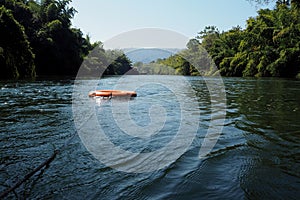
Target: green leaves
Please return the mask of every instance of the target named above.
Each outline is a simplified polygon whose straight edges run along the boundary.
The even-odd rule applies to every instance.
[[[13,16],[11,11],[7,9],[4,6],[0,6],[0,28],[1,26],[0,33],[1,37],[0,44],[0,78],[3,79],[31,78],[35,76],[34,54],[32,52],[29,43],[25,34],[24,27],[15,20]]]
[[[89,38],[84,38],[80,29],[71,28],[71,20],[75,13],[75,9],[69,7],[70,0],[44,0],[40,1],[28,0],[24,1],[14,0],[0,0],[0,5],[3,5],[1,19],[1,37],[0,45],[3,50],[0,55],[1,63],[1,74],[2,78],[17,78],[34,77],[36,72],[39,75],[75,75],[77,72],[84,58],[94,46],[90,42]]]
[[[218,34],[213,31],[203,30],[197,38],[202,38],[202,44],[212,56],[220,70],[221,74],[227,76],[269,76],[294,77],[300,72],[300,54],[299,50],[300,42],[300,16],[299,11],[292,7],[287,6],[287,1],[283,2],[278,2],[277,7],[275,10],[263,9],[258,11],[258,16],[254,18],[252,17],[247,20],[247,25],[245,30],[238,30],[234,29]]]
[[[131,65],[131,61],[128,58],[124,53],[123,51],[117,50],[107,50],[106,52],[100,44],[96,46],[84,60],[82,66],[81,70],[80,75],[85,77],[98,77],[102,75],[122,75],[132,69]]]

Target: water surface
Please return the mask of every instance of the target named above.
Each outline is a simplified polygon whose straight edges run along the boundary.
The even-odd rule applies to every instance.
[[[233,199],[298,199],[300,195],[300,122],[300,82],[295,80],[277,79],[259,79],[223,78],[227,96],[227,113],[222,133],[215,147],[205,159],[199,160],[198,155],[201,144],[211,121],[212,111],[209,93],[204,80],[199,77],[186,77],[194,90],[195,98],[191,96],[186,98],[197,102],[198,107],[190,107],[190,111],[200,110],[199,125],[194,139],[189,149],[180,157],[163,169],[148,173],[128,173],[118,171],[107,166],[95,159],[82,143],[78,134],[70,140],[75,131],[72,109],[72,96],[74,80],[54,80],[27,82],[0,82],[0,191],[4,190],[22,178],[34,168],[51,156],[54,150],[58,149],[68,141],[67,145],[52,163],[48,167],[31,178],[7,198],[45,199],[49,198],[60,199],[220,199],[228,198]],[[126,135],[120,128],[113,126],[106,126],[106,133],[114,144],[131,152],[151,152],[163,147],[173,138],[176,133],[180,119],[180,103],[168,88],[161,85],[150,84],[138,89],[138,97],[129,101],[131,117],[139,126],[146,126],[150,123],[149,112],[152,104],[161,104],[167,114],[166,122],[161,132],[151,137],[150,141]],[[94,103],[97,117],[102,125],[115,124],[111,112],[112,101],[103,101],[86,98]],[[96,82],[97,88],[110,89],[118,81],[118,77],[109,77]],[[176,76],[152,76],[153,82],[162,78],[176,83]],[[133,76],[128,81],[127,86],[133,84],[144,76]],[[85,80],[83,84],[95,84],[95,81]],[[189,120],[194,121],[196,116],[191,115]],[[120,101],[119,104],[128,103]]]

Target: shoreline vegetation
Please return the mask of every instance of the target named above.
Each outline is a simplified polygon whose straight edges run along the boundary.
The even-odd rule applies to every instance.
[[[81,65],[84,70],[83,76],[90,76],[101,73],[105,75],[122,75],[126,73],[138,74],[163,74],[190,75],[194,76],[201,75],[213,75],[218,71],[223,76],[250,77],[277,77],[300,78],[300,0],[277,0],[275,9],[259,9],[257,17],[251,17],[247,20],[245,30],[238,26],[226,31],[220,32],[216,26],[208,26],[195,37],[189,41],[185,50],[163,59],[158,59],[149,63],[133,63],[121,50],[104,50],[101,42],[91,43],[89,35],[84,36],[81,30],[72,27],[71,20],[77,12],[74,8],[68,6],[72,0],[0,0],[0,79],[29,79],[46,76],[76,76]],[[267,3],[267,0],[252,0],[258,3]],[[193,66],[201,66],[201,70],[197,68]],[[210,56],[214,62],[209,61]]]
[[[33,0],[0,0],[0,79],[30,79],[39,76],[76,76],[77,73],[83,61],[90,52],[96,47],[101,46],[101,42],[91,43],[89,35],[83,36],[82,30],[72,27],[71,20],[77,11],[73,8],[68,6],[71,0],[43,0],[39,1]],[[111,55],[119,55],[117,59],[110,63],[105,73],[113,75],[120,74],[131,69],[131,63],[125,55],[121,52],[114,51],[106,52],[103,48],[98,52],[102,56],[100,61],[109,63]],[[103,65],[103,63],[91,63],[94,65]]]

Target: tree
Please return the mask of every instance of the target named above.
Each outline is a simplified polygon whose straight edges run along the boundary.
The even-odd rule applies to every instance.
[[[254,3],[261,4],[270,4],[268,3],[273,2],[275,1],[278,8],[279,5],[284,5],[288,6],[291,5],[292,7],[293,8],[300,9],[300,0],[247,0],[249,1],[256,2]]]
[[[126,55],[122,52],[118,51],[115,51],[113,52],[114,56],[113,60],[106,70],[105,74],[110,75],[122,75],[126,73],[127,72],[132,69],[131,64],[131,62]]]
[[[1,35],[0,44],[0,79],[31,78],[35,76],[34,54],[32,53],[29,42],[25,34],[24,27],[14,19],[12,12],[1,5],[0,10],[0,37]]]
[[[277,1],[277,6],[274,10],[266,9],[258,10],[258,17],[250,17],[247,21],[247,25],[245,31],[239,27],[235,27],[228,31],[219,33],[216,28],[206,27],[204,31],[200,32],[197,38],[201,39],[203,45],[213,58],[219,68],[222,75],[229,76],[265,76],[288,77],[296,77],[300,70],[300,13],[297,7],[293,6],[294,5],[296,1]],[[293,5],[289,6],[290,2]]]
[[[0,0],[0,5],[2,5],[11,12],[11,16],[15,19],[22,28],[22,31],[28,43],[28,50],[35,55],[34,63],[36,67],[36,71],[38,75],[70,75],[75,76],[84,58],[97,44],[91,44],[89,37],[84,37],[80,29],[71,28],[71,20],[76,12],[74,8],[68,6],[71,0],[43,0],[39,1],[29,0]],[[11,34],[19,34],[17,33],[12,33],[17,29],[10,29]],[[3,59],[5,51],[1,50],[1,55]],[[18,47],[15,46],[12,51],[18,51]],[[7,23],[5,18],[3,23]],[[3,30],[1,25],[1,30]]]
[[[131,64],[131,62],[128,58],[122,51],[118,50],[109,50],[105,51],[102,45],[100,44],[91,51],[88,56],[84,59],[81,70],[80,75],[83,76],[91,77],[95,77],[103,75],[122,75],[132,69]]]
[[[197,37],[196,38],[200,40],[202,40],[201,43],[202,47],[206,49],[209,53],[209,51],[212,47],[215,40],[219,38],[219,33],[220,35],[218,28],[215,26],[206,26],[204,30],[199,32]]]

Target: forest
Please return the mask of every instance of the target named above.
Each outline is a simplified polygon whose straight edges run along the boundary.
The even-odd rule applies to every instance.
[[[185,75],[212,75],[216,73],[215,69],[218,68],[221,75],[224,76],[250,77],[281,77],[300,78],[300,0],[277,0],[275,9],[259,9],[257,17],[251,17],[247,20],[245,30],[238,26],[226,31],[220,32],[216,26],[207,26],[204,30],[199,32],[197,36],[189,41],[186,49],[177,54],[165,59],[158,59],[157,61],[141,66],[142,70],[152,73],[165,74],[171,73]],[[268,3],[268,0],[253,0],[258,3]],[[209,59],[206,52],[207,52],[214,62],[208,62]],[[194,66],[198,66],[196,71]],[[168,68],[173,68],[173,71]]]
[[[197,36],[189,41],[186,49],[165,59],[159,59],[149,64],[135,63],[133,68],[127,56],[121,50],[104,50],[100,42],[91,43],[89,35],[84,36],[80,29],[72,27],[71,20],[76,13],[75,9],[69,6],[71,0],[0,0],[0,79],[14,79],[33,78],[37,76],[75,76],[82,64],[86,75],[94,75],[100,72],[106,75],[117,75],[124,74],[133,69],[144,74],[170,74],[193,75],[213,75],[218,72],[223,76],[254,77],[300,77],[300,0],[277,0],[275,9],[259,9],[256,17],[249,17],[243,30],[239,25],[227,31],[219,31],[216,26],[208,26],[197,34]],[[268,2],[268,0],[248,0],[259,4]],[[211,57],[214,62],[210,62]]]
[[[91,43],[89,36],[84,36],[81,30],[72,27],[71,20],[77,11],[73,8],[68,6],[71,0],[43,0],[39,1],[31,0],[0,0],[0,79],[30,79],[39,76],[75,76],[77,73],[85,57],[97,46],[101,46],[99,42]],[[99,49],[102,55],[102,60],[109,60],[109,56],[113,53],[119,55],[118,59],[108,63],[107,70],[103,73],[112,75],[121,74],[131,69],[131,63],[127,57],[122,53],[118,52],[111,52],[107,53],[104,49]],[[101,67],[105,69],[106,65]]]

